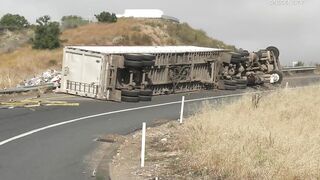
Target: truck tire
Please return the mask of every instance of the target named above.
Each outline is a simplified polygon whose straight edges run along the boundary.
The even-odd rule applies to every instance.
[[[238,83],[237,82],[233,80],[225,80],[223,81],[225,85],[229,85],[234,86]]]
[[[233,55],[230,57],[235,58],[240,58],[241,56],[241,54],[237,54],[239,53],[235,54],[231,54]]]
[[[260,58],[262,58],[262,51],[260,49],[257,53],[256,51],[256,55]]]
[[[155,60],[156,56],[149,54],[125,54],[124,56],[126,60],[137,61],[142,61],[142,60],[146,61],[150,61]]]
[[[237,88],[237,86],[235,85],[230,85],[222,84],[218,86],[218,89],[223,90],[236,90]]]
[[[241,56],[240,61],[243,62],[249,61],[249,58],[247,57],[242,57]]]
[[[236,85],[237,89],[246,89],[247,87],[247,85],[245,84],[238,84]]]
[[[273,46],[270,46],[266,48],[267,50],[273,52],[277,59],[279,57],[280,53],[279,49]]]
[[[155,64],[155,62],[153,61],[143,61],[142,60],[143,66],[148,67],[156,65]]]
[[[153,95],[153,91],[150,89],[144,89],[146,90],[141,90],[140,93],[141,96],[152,96]]]
[[[237,79],[235,80],[237,84],[240,84],[247,85],[248,83],[247,79]]]
[[[125,60],[124,62],[124,66],[129,67],[133,67],[138,68],[143,67],[143,62],[141,61],[135,61],[129,60]]]
[[[240,53],[242,57],[249,56],[251,54],[246,50],[241,51]]]
[[[121,93],[122,96],[134,97],[138,97],[140,93],[140,91],[138,90],[122,90]]]
[[[152,101],[152,96],[139,96],[139,100],[142,101]]]
[[[236,58],[232,57],[230,61],[231,63],[236,64],[241,63],[241,58]]]
[[[224,90],[236,90],[237,88],[237,86],[233,85],[224,85]]]
[[[133,97],[125,96],[121,96],[121,101],[124,102],[139,102],[140,98],[138,97]]]
[[[270,74],[273,75],[273,74],[277,76],[277,78],[278,78],[276,82],[272,83],[275,84],[281,84],[281,83],[283,79],[283,73],[281,71],[275,70],[273,71],[271,71]]]
[[[143,56],[143,60],[148,61],[152,61],[156,59],[156,56],[155,56],[151,54],[144,54]]]
[[[143,55],[141,54],[125,54],[124,56],[125,60],[135,61],[139,61],[143,60]]]

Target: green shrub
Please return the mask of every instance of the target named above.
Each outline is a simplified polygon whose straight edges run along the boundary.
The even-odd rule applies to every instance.
[[[57,22],[51,22],[50,19],[52,19],[48,16],[45,16],[38,18],[36,22],[38,24],[35,29],[35,36],[33,40],[33,48],[38,49],[54,49],[60,47],[60,42],[59,38],[60,34],[59,23]]]
[[[89,22],[88,20],[84,20],[82,17],[73,15],[69,15],[71,16],[63,16],[61,20],[61,29],[65,29],[76,28],[80,26],[88,24]]]
[[[107,12],[105,11],[101,12],[100,14],[96,14],[95,16],[98,21],[99,22],[103,22],[103,23],[107,22],[112,23],[117,22],[117,19],[116,14]]]
[[[19,30],[25,28],[27,28],[29,25],[29,23],[24,16],[21,16],[17,14],[5,14],[0,20],[0,26],[4,28],[6,28],[10,30]]]

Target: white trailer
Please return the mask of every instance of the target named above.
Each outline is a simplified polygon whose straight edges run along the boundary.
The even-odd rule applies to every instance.
[[[223,55],[224,50],[212,48],[189,46],[69,46],[64,48],[63,65],[63,75],[60,90],[66,93],[105,100],[121,101],[121,91],[125,89],[152,89],[154,95],[158,95],[167,93],[172,90],[174,84],[175,92],[193,91],[202,88],[205,83],[214,84],[216,81],[214,70],[215,62],[227,55],[226,60],[231,58],[226,54]],[[171,77],[170,72],[183,67],[185,68],[185,72],[184,76],[189,76],[181,78],[179,86]],[[137,59],[133,62],[125,58],[130,55],[136,55],[154,57],[154,60],[150,59],[147,66],[139,64],[146,61]],[[129,65],[130,62],[136,64]]]
[[[135,102],[145,100],[151,100],[151,95],[158,95],[216,88],[228,90],[243,89],[250,85],[261,84],[267,82],[275,84],[281,83],[282,79],[281,67],[279,61],[279,50],[275,47],[271,46],[265,49],[250,53],[244,50],[235,53],[231,53],[227,50],[213,48],[190,46],[69,46],[64,48],[63,69],[63,75],[61,83],[61,91],[67,93],[104,100],[123,101]]]

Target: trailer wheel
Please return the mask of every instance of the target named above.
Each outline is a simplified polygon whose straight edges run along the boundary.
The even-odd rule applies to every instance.
[[[249,58],[247,57],[242,57],[241,56],[240,61],[243,62],[249,61]]]
[[[142,64],[143,62],[143,66],[145,66],[149,67],[150,66],[154,66],[155,64],[155,62],[153,61],[143,61]]]
[[[218,89],[223,90],[236,90],[237,88],[237,86],[235,85],[230,85],[222,84],[218,86]]]
[[[236,90],[237,88],[237,86],[235,85],[224,85],[224,89],[227,90]]]
[[[125,60],[124,62],[124,66],[130,67],[134,67],[139,68],[143,66],[143,62],[141,61],[135,61],[129,60]]]
[[[151,61],[155,59],[156,57],[154,55],[148,54],[125,54],[124,56],[126,60],[137,61],[143,60],[147,61]]]
[[[125,54],[124,57],[126,60],[137,61],[143,60],[143,55],[141,54]]]
[[[260,49],[257,53],[256,51],[256,55],[260,58],[262,58],[262,51]]]
[[[234,58],[240,58],[241,56],[241,54],[237,54],[239,53],[235,54],[232,54],[231,57]]]
[[[139,96],[140,92],[139,90],[122,90],[121,93],[122,96],[137,97]]]
[[[230,61],[232,64],[236,64],[241,62],[241,59],[240,58],[236,58],[232,57]]]
[[[139,96],[139,100],[142,101],[152,101],[152,96]]]
[[[240,53],[243,58],[245,56],[249,56],[250,55],[249,51],[245,50],[241,51]]]
[[[224,80],[224,84],[227,85],[235,86],[237,82],[233,80]]]
[[[155,56],[151,54],[144,54],[143,56],[143,60],[152,61],[156,59],[156,56]]]
[[[247,87],[247,85],[245,84],[238,84],[236,85],[237,89],[246,89]]]
[[[246,79],[237,79],[235,80],[237,84],[241,84],[246,85],[248,84],[248,80]]]
[[[275,70],[270,72],[271,76],[271,77],[273,80],[269,82],[272,84],[281,84],[281,83],[283,79],[283,73],[281,71]]]
[[[140,95],[145,96],[152,96],[153,95],[153,91],[150,89],[144,89],[146,90],[141,90],[140,93]]]
[[[133,97],[125,96],[121,96],[121,101],[124,102],[139,102],[140,98],[138,97]]]

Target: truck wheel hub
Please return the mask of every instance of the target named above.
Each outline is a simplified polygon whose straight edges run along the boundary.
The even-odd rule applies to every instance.
[[[279,75],[275,73],[276,74],[272,74],[270,78],[270,83],[275,83],[279,81],[280,80],[280,76]]]

